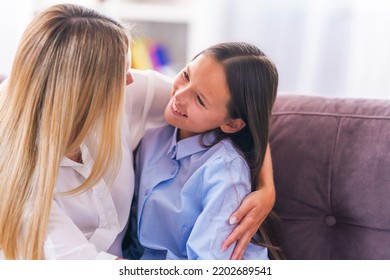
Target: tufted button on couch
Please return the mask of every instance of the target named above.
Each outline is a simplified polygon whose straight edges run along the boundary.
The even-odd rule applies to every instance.
[[[270,138],[277,198],[274,211],[282,218],[282,245],[287,259],[390,259],[390,100],[349,99],[302,96],[279,95],[274,106]]]

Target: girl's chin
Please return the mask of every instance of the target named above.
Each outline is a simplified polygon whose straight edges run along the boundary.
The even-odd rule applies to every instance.
[[[168,124],[176,127],[176,124],[174,116],[172,116],[172,114],[165,112],[164,117],[166,121]]]

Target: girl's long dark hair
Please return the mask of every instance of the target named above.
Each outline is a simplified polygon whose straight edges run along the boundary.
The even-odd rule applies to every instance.
[[[224,67],[228,89],[230,94],[230,102],[228,105],[228,111],[231,118],[240,118],[245,122],[246,126],[236,133],[228,134],[219,129],[216,130],[217,137],[216,141],[218,142],[223,139],[229,138],[245,159],[250,169],[252,190],[253,192],[259,184],[259,175],[263,162],[269,138],[270,121],[272,108],[277,94],[278,80],[278,72],[273,62],[259,49],[255,46],[247,43],[239,42],[231,42],[218,44],[206,49],[198,55],[202,54],[211,57]],[[272,211],[259,229],[260,240],[251,240],[255,243],[258,243],[268,248],[271,254],[271,258],[278,259],[282,258],[281,251],[279,247],[274,244],[273,238],[276,233],[273,224],[276,217]]]

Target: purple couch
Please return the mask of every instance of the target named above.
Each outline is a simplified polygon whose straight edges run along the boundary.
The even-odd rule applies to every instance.
[[[277,99],[273,112],[270,142],[273,159],[274,175],[277,195],[275,207],[275,212],[283,219],[282,244],[287,259],[390,259],[390,100],[344,99],[302,96],[287,96],[280,95]]]

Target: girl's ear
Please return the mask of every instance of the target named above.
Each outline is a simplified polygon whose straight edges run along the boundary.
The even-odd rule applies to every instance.
[[[231,119],[219,127],[225,133],[234,133],[240,130],[246,125],[244,121],[240,118],[236,118],[238,119]]]

